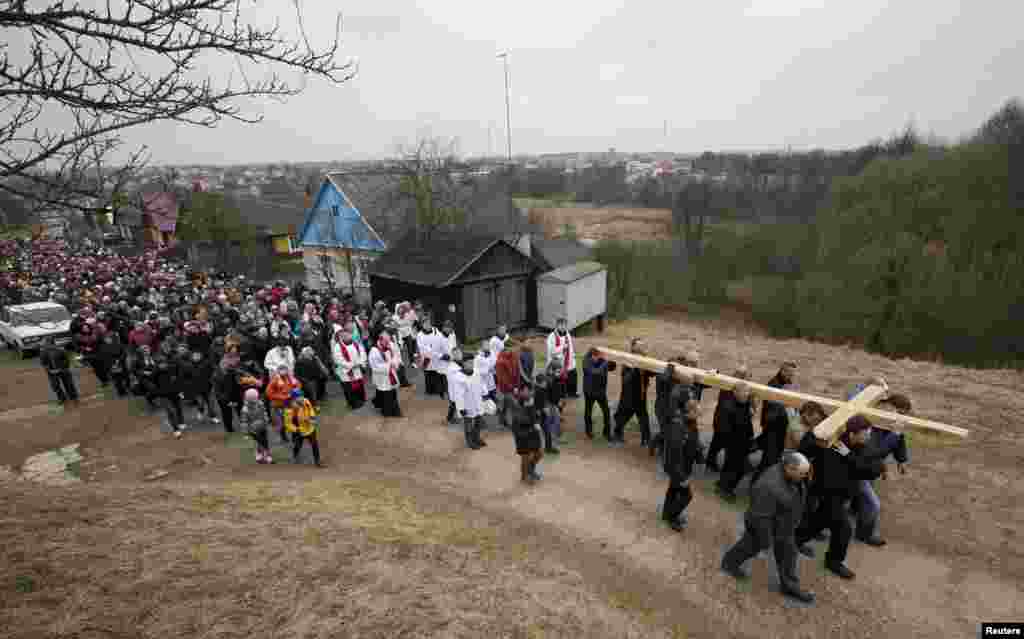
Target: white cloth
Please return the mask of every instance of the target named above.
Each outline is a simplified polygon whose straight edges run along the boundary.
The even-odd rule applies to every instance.
[[[449,354],[458,348],[457,338],[454,332],[447,336],[447,346]]]
[[[355,342],[347,345],[334,340],[333,347],[333,359],[338,376],[344,382],[350,382],[364,378],[361,368],[367,365],[367,356],[365,351],[362,346]],[[342,349],[346,351],[349,357],[347,361],[343,354]]]
[[[478,417],[483,415],[483,391],[479,380],[475,375],[469,376],[461,371],[454,376],[456,390],[453,394],[453,399],[459,412],[466,411],[465,417]]]
[[[557,331],[553,331],[547,338],[546,362],[550,363],[555,357],[563,365],[563,369],[567,371],[571,371],[576,369],[575,345],[571,333],[567,332],[565,337],[558,335]],[[565,368],[565,348],[568,348],[569,361],[567,369]],[[556,341],[560,344],[556,348]]]
[[[489,341],[490,351],[496,355],[504,350],[506,343],[508,339],[508,334],[503,338],[496,336],[491,337]]]
[[[480,379],[484,395],[496,389],[495,376],[496,355],[493,352],[487,355],[482,351],[476,354],[474,362],[474,374]]]
[[[436,330],[432,329],[431,333],[422,331],[416,336],[417,348],[422,365],[422,359],[429,359],[431,367],[435,359],[440,357],[435,352],[435,344],[436,340],[435,336]],[[434,370],[431,368],[428,370]]]
[[[380,351],[378,347],[374,346],[371,350],[368,357],[369,366],[372,372],[372,380],[376,389],[380,391],[388,391],[397,388],[398,384],[391,382],[390,378],[389,371],[394,371],[395,378],[397,383],[398,369],[400,361],[393,345],[388,351],[386,355]]]
[[[459,374],[461,374],[461,366],[454,362],[447,362],[448,366],[444,374],[446,376],[448,388],[448,397],[449,401],[454,401],[454,396],[452,392],[453,385],[457,383],[455,377]]]
[[[413,336],[413,324],[415,320],[415,313],[410,311],[402,315],[396,315],[395,318],[398,328],[398,336],[403,339]]]
[[[264,361],[264,367],[270,375],[276,374],[281,366],[287,367],[289,374],[294,374],[295,360],[293,350],[289,345],[283,348],[277,347],[272,348],[268,351]]]
[[[450,356],[452,350],[450,342],[447,337],[437,330],[430,340],[433,356],[428,370],[444,374],[447,369],[448,362],[443,359],[444,356]]]

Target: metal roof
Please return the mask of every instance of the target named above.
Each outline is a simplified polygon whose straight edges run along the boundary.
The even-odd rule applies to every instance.
[[[601,263],[590,261],[583,261],[556,269],[542,275],[537,279],[540,281],[553,281],[563,283],[570,283],[576,281],[594,273],[606,270],[606,267]]]

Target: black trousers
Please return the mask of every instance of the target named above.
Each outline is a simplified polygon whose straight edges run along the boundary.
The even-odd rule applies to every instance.
[[[718,462],[718,455],[725,447],[726,436],[722,433],[715,431],[710,442],[707,454],[707,467],[717,470],[721,468]]]
[[[248,433],[256,442],[258,449],[263,450],[269,450],[270,448],[268,434],[269,433],[265,430]]]
[[[97,378],[102,386],[110,383],[110,368],[107,363],[98,358],[94,358],[90,361]]]
[[[341,382],[345,398],[351,410],[356,410],[362,407],[366,401],[366,396],[365,385],[361,386],[358,390],[354,389],[353,382]]]
[[[383,416],[388,417],[401,417],[401,412],[398,400],[398,393],[397,389],[393,389],[385,391],[376,390],[375,395],[373,400],[374,406],[378,408]]]
[[[608,403],[607,396],[591,396],[585,395],[584,400],[584,421],[587,434],[593,434],[592,413],[595,402],[602,412],[604,424],[603,434],[607,438],[609,438],[611,430],[610,412]]]
[[[685,478],[680,474],[673,473],[670,477],[669,485],[666,493],[662,516],[665,521],[672,522],[677,520],[688,505],[692,502],[693,496],[692,488],[685,482]]]
[[[456,416],[456,403],[450,400],[448,403],[447,422],[451,423],[455,420]]]
[[[404,337],[402,341],[403,341],[405,347],[406,353],[410,362],[415,361],[415,358],[418,353],[417,345],[415,337],[408,336],[410,337]]]
[[[128,394],[130,389],[130,377],[127,372],[122,371],[120,372],[111,372],[111,378],[114,383],[116,391],[119,397],[122,397]]]
[[[445,377],[436,371],[424,370],[424,393],[427,395],[443,395],[445,391]]]
[[[70,371],[66,370],[62,370],[56,373],[48,373],[48,379],[52,389],[59,401],[63,402],[69,400],[77,400],[78,396],[73,377]]]
[[[220,412],[222,421],[226,432],[234,432],[233,425],[234,415],[235,409],[231,406],[229,401],[218,398],[217,402]]]
[[[176,395],[161,398],[164,404],[170,424],[173,430],[178,431],[184,423],[183,409],[180,397]]]
[[[480,433],[483,425],[483,420],[482,416],[470,417],[463,417],[466,446],[472,446],[480,443],[481,439]]]
[[[830,529],[829,545],[825,558],[826,563],[845,563],[850,542],[853,535],[853,528],[848,512],[848,507],[849,498],[843,496],[823,495],[820,500],[816,509],[806,520],[806,524],[799,527],[796,533],[796,544],[801,545],[807,543],[826,529]]]
[[[635,406],[629,401],[624,402],[620,401],[615,412],[615,430],[614,435],[616,439],[622,440],[624,436],[624,430],[626,423],[635,416],[640,424],[642,435],[642,439],[645,444],[650,441],[650,425],[646,402],[638,402]]]
[[[578,374],[576,369],[572,369],[567,372],[565,384],[565,396],[571,398],[578,398]]]
[[[750,445],[747,441],[727,442],[725,450],[725,460],[718,483],[720,489],[727,493],[735,493],[736,489],[744,476],[750,469],[749,459]]]
[[[411,386],[410,385],[406,371],[406,367],[403,365],[398,368],[398,377],[400,386],[405,387]]]
[[[311,446],[315,464],[320,464],[320,452],[316,430],[308,435],[302,435],[297,432],[292,433],[293,451],[293,461],[298,461],[304,441],[309,441]]]
[[[783,590],[799,590],[799,574],[797,570],[797,546],[799,542],[790,537],[786,538],[761,539],[759,534],[747,524],[743,537],[727,551],[723,559],[723,564],[731,568],[737,568],[763,550],[773,547],[774,554],[780,580],[780,584]]]

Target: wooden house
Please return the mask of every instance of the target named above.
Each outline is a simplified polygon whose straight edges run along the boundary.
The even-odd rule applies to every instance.
[[[370,282],[368,274],[369,265],[386,250],[387,246],[382,238],[364,217],[334,179],[330,174],[323,181],[308,211],[298,236],[298,243],[302,250],[307,285],[314,289],[333,289],[354,294],[358,300],[368,301],[370,297]]]
[[[436,231],[426,238],[415,232],[408,233],[370,267],[369,276],[373,300],[383,300],[390,308],[402,301],[421,301],[436,323],[452,319],[460,342],[474,341],[484,337],[499,324],[506,324],[510,330],[533,326],[536,321],[536,277],[538,268],[534,261],[503,239],[495,236]]]

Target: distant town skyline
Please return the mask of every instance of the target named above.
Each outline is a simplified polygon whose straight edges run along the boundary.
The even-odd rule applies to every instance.
[[[265,118],[257,126],[228,122],[213,130],[163,123],[127,132],[125,149],[148,145],[153,163],[165,165],[384,160],[421,137],[456,138],[464,155],[501,154],[505,148],[504,78],[498,52],[508,50],[511,75],[513,155],[616,150],[624,152],[672,151],[683,154],[852,148],[899,132],[911,123],[922,135],[954,140],[971,132],[1010,98],[1023,94],[1019,72],[1024,64],[1024,44],[1016,27],[1024,22],[1024,7],[1019,3],[974,3],[958,0],[938,0],[924,5],[867,0],[857,3],[820,0],[730,0],[698,7],[647,1],[592,0],[546,3],[530,0],[495,7],[487,3],[428,3],[423,0],[362,1],[302,4],[312,41],[327,41],[336,10],[343,12],[343,55],[359,62],[359,76],[340,87],[311,81],[305,93],[286,102],[253,105]],[[256,21],[288,20],[291,2],[265,0],[252,9]],[[212,73],[232,71],[227,60]]]

